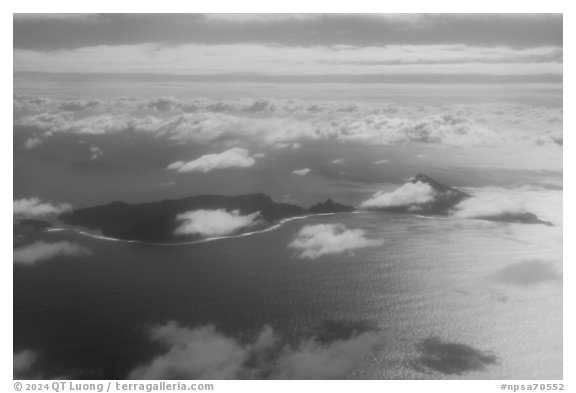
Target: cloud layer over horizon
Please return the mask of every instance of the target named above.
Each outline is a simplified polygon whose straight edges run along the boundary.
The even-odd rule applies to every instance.
[[[524,144],[541,145],[562,145],[562,108],[507,104],[429,105],[355,102],[351,101],[312,101],[289,99],[262,99],[240,98],[224,100],[214,100],[198,98],[186,100],[167,97],[150,99],[134,97],[105,100],[66,100],[16,94],[14,98],[14,127],[34,130],[23,147],[41,149],[44,141],[59,132],[82,135],[108,135],[138,133],[164,138],[176,144],[195,143],[225,147],[231,150],[222,157],[210,155],[199,162],[191,161],[189,166],[195,170],[207,170],[229,155],[245,167],[252,163],[250,153],[237,148],[250,149],[261,147],[283,148],[298,146],[302,143],[321,140],[331,140],[372,145],[391,145],[411,143],[456,146],[490,146]],[[183,169],[185,162],[181,161],[177,169]]]
[[[563,19],[561,14],[247,14],[131,14],[66,14],[14,14],[14,70],[33,82],[35,72],[62,73],[66,75],[88,75],[92,73],[212,76],[217,80],[226,80],[226,75],[237,78],[266,77],[278,80],[302,76],[318,82],[331,75],[335,81],[357,76],[375,81],[374,77],[389,75],[393,80],[399,76],[413,75],[418,78],[432,76],[431,80],[452,79],[460,73],[468,82],[479,76],[503,75],[507,81],[519,76],[526,76],[526,82],[536,81],[543,76],[562,76],[562,33]]]

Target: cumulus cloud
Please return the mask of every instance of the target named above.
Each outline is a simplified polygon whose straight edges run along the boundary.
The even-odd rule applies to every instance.
[[[38,362],[39,357],[37,352],[30,350],[23,350],[13,354],[13,379],[34,379],[35,370],[34,369],[35,364]]]
[[[252,157],[247,149],[236,147],[217,154],[210,154],[204,155],[195,160],[187,162],[179,161],[171,164],[166,168],[180,173],[193,172],[201,172],[205,173],[217,169],[222,169],[234,167],[252,167],[255,163],[255,159]]]
[[[62,241],[54,243],[50,243],[39,241],[14,250],[13,257],[14,263],[28,266],[33,265],[38,262],[49,260],[58,257],[79,257],[89,255],[90,251],[86,248],[77,244],[66,241]]]
[[[38,198],[24,198],[13,201],[13,215],[17,218],[26,218],[41,217],[60,214],[64,212],[72,209],[72,206],[68,204],[52,204],[43,202]]]
[[[39,138],[29,138],[25,141],[24,146],[24,148],[29,150],[32,149],[33,149],[39,146],[43,143],[43,140]]]
[[[380,191],[373,195],[373,197],[365,201],[361,205],[361,207],[370,209],[371,208],[385,208],[406,206],[422,204],[433,200],[435,196],[435,191],[430,185],[420,182],[413,183],[409,182],[391,192],[386,192]]]
[[[229,212],[223,209],[218,209],[214,210],[197,210],[179,214],[176,218],[178,221],[182,221],[181,225],[176,229],[174,233],[180,235],[199,235],[205,237],[229,235],[243,228],[249,227],[258,223],[259,212],[246,215],[242,215],[236,210]]]
[[[281,344],[282,340],[271,327],[265,325],[253,341],[242,342],[217,331],[214,326],[204,326],[191,329],[181,326],[174,322],[170,322],[165,325],[157,326],[150,330],[150,339],[162,344],[167,348],[167,352],[136,368],[128,375],[129,379],[311,379],[326,379],[340,377],[362,359],[377,343],[379,336],[375,331],[356,333],[347,338],[327,342],[323,342],[313,338],[305,340],[295,345]]]
[[[339,377],[356,364],[373,348],[378,339],[378,334],[374,332],[365,332],[351,338],[343,340],[337,340],[327,345],[322,345],[314,339],[308,340],[295,347],[285,348],[278,359],[272,378],[277,379],[334,379]]]
[[[309,168],[305,168],[298,170],[294,170],[293,169],[292,174],[302,176],[304,176],[311,172],[311,169]]]
[[[316,224],[305,226],[299,231],[294,240],[290,243],[288,247],[299,251],[299,258],[315,259],[324,255],[332,255],[347,252],[351,252],[356,249],[367,247],[380,245],[384,241],[380,240],[366,238],[364,229],[347,229],[345,225],[341,224]]]
[[[99,158],[104,155],[104,151],[97,146],[91,144],[90,149],[91,157],[90,155],[91,160],[95,160]]]
[[[151,332],[152,340],[162,343],[169,348],[167,353],[132,371],[129,376],[130,379],[232,379],[240,377],[243,372],[243,365],[248,360],[250,353],[250,346],[244,346],[235,340],[217,332],[213,326],[207,326],[194,329],[188,329],[180,326],[170,321],[167,325],[155,327]]]
[[[336,165],[339,164],[341,164],[345,161],[341,158],[337,158],[339,159],[335,159],[331,161],[331,163]]]

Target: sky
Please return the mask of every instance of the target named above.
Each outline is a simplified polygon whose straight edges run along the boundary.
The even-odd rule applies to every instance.
[[[265,192],[278,200],[309,205],[336,195],[340,201],[358,205],[388,183],[399,185],[418,172],[441,176],[439,180],[459,186],[491,186],[537,184],[543,187],[561,188],[563,127],[563,18],[561,14],[14,14],[14,90],[13,104],[15,197],[83,207],[112,200],[145,201],[207,193],[234,194]]]
[[[105,80],[128,80],[148,83],[206,81],[218,82],[309,83],[557,83],[562,81],[562,39],[563,19],[561,14],[15,14],[13,32],[15,85],[40,84],[60,84],[89,81],[95,83]]]

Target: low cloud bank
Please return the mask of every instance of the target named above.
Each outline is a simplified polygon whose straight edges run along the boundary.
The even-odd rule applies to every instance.
[[[299,251],[299,258],[314,259],[324,255],[337,254],[345,252],[352,252],[353,250],[382,244],[383,240],[370,239],[365,236],[365,231],[361,229],[347,229],[345,225],[341,224],[318,224],[304,226],[298,233],[295,239],[290,243],[288,247]]]
[[[562,223],[562,190],[555,190],[543,189],[532,187],[523,187],[507,189],[503,188],[487,187],[486,188],[470,189],[473,197],[465,200],[456,205],[453,211],[453,215],[457,217],[464,218],[496,217],[508,214],[515,214],[532,213],[537,216],[556,223]]]
[[[218,332],[214,326],[204,326],[191,329],[181,326],[174,322],[170,322],[165,325],[157,326],[150,330],[150,339],[167,347],[167,352],[136,368],[129,374],[128,379],[327,379],[340,377],[363,359],[376,344],[380,335],[374,331],[355,333],[349,337],[328,342],[323,342],[313,338],[305,340],[295,345],[282,344],[282,339],[270,326],[264,326],[256,338],[246,343]]]
[[[44,137],[51,133],[63,132],[83,134],[102,134],[126,131],[151,133],[181,143],[186,142],[206,144],[221,143],[230,146],[294,147],[307,140],[334,140],[389,145],[411,142],[452,145],[487,145],[525,142],[529,144],[562,145],[562,107],[555,108],[507,104],[413,105],[373,104],[357,102],[315,101],[288,99],[261,99],[241,98],[221,100],[198,99],[182,100],[171,97],[150,99],[135,97],[122,97],[105,101],[63,100],[25,95],[14,95],[14,125],[34,128],[45,131]]]
[[[420,182],[414,183],[407,183],[391,192],[378,192],[371,198],[365,201],[361,205],[362,208],[388,208],[422,204],[433,200],[436,194],[433,188],[428,184]]]
[[[51,204],[46,202],[42,202],[39,198],[24,198],[13,201],[13,214],[15,218],[35,218],[61,214],[72,209],[72,206],[68,204]]]
[[[232,234],[240,229],[252,226],[258,223],[258,212],[246,215],[242,215],[236,210],[229,212],[223,209],[218,209],[214,210],[196,210],[180,214],[175,218],[179,221],[183,221],[181,225],[176,229],[174,233],[180,235],[198,235],[206,237],[215,236],[220,236]]]
[[[255,159],[251,157],[249,151],[243,148],[233,148],[221,153],[204,155],[195,160],[187,162],[179,161],[171,164],[166,168],[180,173],[193,172],[201,172],[205,173],[217,169],[222,169],[235,167],[244,168],[253,166],[255,163]]]
[[[91,252],[86,248],[77,244],[66,241],[64,241],[53,243],[48,243],[41,241],[39,241],[14,250],[13,257],[14,263],[24,265],[34,265],[35,263],[52,259],[56,257],[79,257],[89,255]]]
[[[494,192],[492,193],[484,193],[465,200],[456,205],[453,215],[462,218],[469,218],[488,217],[499,216],[503,214],[517,214],[524,213],[528,211],[525,203],[522,199],[515,195],[510,195],[510,193],[502,193]]]

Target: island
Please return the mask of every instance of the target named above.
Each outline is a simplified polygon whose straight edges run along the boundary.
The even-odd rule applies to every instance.
[[[319,203],[314,205],[308,209],[309,212],[317,214],[333,213],[342,212],[350,212],[355,211],[353,207],[337,203],[336,203],[329,197],[325,202]]]
[[[321,213],[345,212],[354,211],[353,207],[336,203],[329,199],[308,209],[292,204],[276,202],[266,194],[258,193],[238,196],[204,195],[154,202],[131,204],[123,202],[114,202],[104,205],[78,209],[61,214],[58,219],[65,224],[83,227],[105,236],[125,240],[167,243],[198,240],[203,236],[195,235],[184,235],[177,233],[177,229],[181,224],[177,218],[180,214],[200,210],[216,210],[220,209],[230,212],[236,212],[243,217],[258,213],[258,225],[237,230],[234,234],[266,228],[275,222],[283,219]]]
[[[143,203],[131,204],[118,201],[99,206],[78,209],[62,213],[58,218],[60,222],[72,226],[79,226],[104,236],[124,240],[154,243],[175,243],[200,240],[206,237],[199,234],[184,233],[178,229],[182,226],[181,215],[202,210],[210,211],[219,210],[234,214],[240,218],[249,216],[255,218],[247,225],[241,226],[225,235],[234,235],[267,229],[280,220],[317,214],[353,212],[356,208],[335,202],[330,198],[307,209],[293,204],[276,202],[266,194],[256,193],[236,196],[205,195]],[[418,174],[408,181],[414,184],[421,183],[430,186],[432,196],[424,202],[384,207],[365,207],[365,210],[435,216],[449,216],[454,214],[459,203],[475,196],[439,182],[424,174]],[[506,212],[498,215],[477,217],[473,218],[499,222],[553,225],[530,212]],[[36,227],[44,227],[43,223],[27,222]]]

